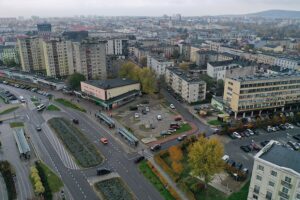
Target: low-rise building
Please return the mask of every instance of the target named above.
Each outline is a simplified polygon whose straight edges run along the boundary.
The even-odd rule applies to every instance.
[[[254,162],[253,169],[249,191],[248,196],[248,200],[300,200],[300,156],[299,152],[291,150],[283,146],[276,144],[277,142],[272,140],[261,150],[254,157]]]
[[[160,56],[154,55],[148,55],[147,58],[147,66],[155,72],[157,76],[165,75],[167,66],[168,67],[170,67],[174,66],[174,62],[173,61],[169,61],[165,58]]]
[[[167,83],[169,87],[171,87],[174,92],[182,97],[185,101],[189,103],[198,102],[206,99],[206,82],[196,77],[194,77],[187,72],[182,70],[178,68],[167,68],[165,76],[166,83]]]
[[[140,95],[140,83],[129,79],[125,79],[117,78],[118,79],[97,80],[93,80],[81,82],[81,91],[91,100],[95,101],[95,103],[102,106],[106,109],[113,109],[133,100],[136,96]]]
[[[269,110],[276,111],[280,109],[283,111],[287,108],[290,109],[297,109],[299,104],[300,98],[300,73],[296,72],[291,73],[287,73],[258,75],[242,77],[238,77],[226,78],[224,88],[224,94],[223,98],[229,105],[232,110],[235,114],[235,118],[241,112],[244,117],[247,113],[251,113],[251,117],[252,115],[258,113],[259,115],[264,111]]]

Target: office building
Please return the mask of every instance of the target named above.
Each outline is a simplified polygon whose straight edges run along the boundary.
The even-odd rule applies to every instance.
[[[148,55],[147,58],[147,67],[148,67],[154,71],[158,77],[162,75],[163,76],[164,76],[166,72],[166,68],[174,66],[174,62],[170,61],[169,61],[165,58],[161,56],[155,55]]]
[[[253,169],[249,191],[248,196],[248,200],[300,200],[300,156],[299,152],[291,150],[283,146],[278,145],[276,141],[271,140],[267,145],[254,156],[254,162]]]
[[[227,102],[229,106],[235,114],[235,118],[239,114],[243,114],[243,117],[245,117],[247,113],[251,113],[251,117],[255,114],[260,114],[264,111],[270,110],[275,112],[280,110],[283,111],[286,109],[291,110],[297,108],[300,100],[300,75],[297,71],[292,73],[269,74],[241,77],[234,77],[225,79],[224,93],[223,99]]]
[[[81,90],[87,97],[96,102],[96,104],[103,106],[106,109],[111,109],[116,108],[126,103],[131,101],[140,94],[140,83],[129,79],[125,79],[117,78],[118,79],[97,80],[93,80],[81,82]]]
[[[108,41],[104,41],[98,38],[88,38],[80,42],[74,42],[72,47],[74,67],[74,70],[82,74],[87,78],[85,79],[105,79],[107,78],[106,55],[106,42]]]
[[[200,79],[196,77],[194,77],[187,72],[184,71],[178,68],[167,68],[166,70],[165,79],[168,86],[171,87],[174,92],[183,98],[186,102],[190,103],[197,102],[204,100],[206,97],[206,82],[205,82]]]

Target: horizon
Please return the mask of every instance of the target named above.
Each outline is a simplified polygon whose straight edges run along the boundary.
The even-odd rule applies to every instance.
[[[1,0],[0,3],[1,10],[0,17],[29,17],[33,16],[46,17],[62,17],[87,16],[147,16],[152,17],[166,15],[171,16],[178,13],[184,16],[191,17],[233,15],[242,15],[272,10],[295,11],[300,11],[300,5],[298,0],[266,0],[262,2],[259,0],[250,0],[246,2],[239,0],[216,0],[212,2],[209,0],[204,0],[200,2],[196,0],[168,0],[161,2],[158,0],[152,0],[151,2],[147,0],[123,0],[121,3],[116,0],[112,0],[108,2],[103,0],[67,0],[63,1],[55,0],[29,0],[25,2],[18,0]]]

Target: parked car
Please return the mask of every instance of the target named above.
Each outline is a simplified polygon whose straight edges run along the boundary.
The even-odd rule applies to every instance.
[[[149,107],[145,107],[146,112],[150,112],[150,111]]]
[[[108,144],[108,139],[103,137],[104,138],[100,138],[100,142],[104,144]]]
[[[228,160],[227,163],[229,166],[234,167],[236,163],[235,162],[234,160]]]
[[[233,132],[233,136],[236,138],[241,139],[241,135],[238,133],[237,132]]]
[[[168,128],[168,132],[173,133],[177,131],[177,129],[170,128],[169,130]]]
[[[170,128],[175,129],[179,129],[180,127],[180,125],[176,123],[171,123],[170,126]]]
[[[261,146],[260,148],[256,143],[252,142],[251,145],[253,149],[254,150],[258,151],[261,150]]]
[[[285,126],[289,129],[294,129],[294,126],[288,123],[286,123]]]
[[[259,135],[259,131],[257,130],[253,130],[253,131],[255,135]]]
[[[243,164],[241,163],[236,163],[235,167],[237,170],[241,170],[243,166]]]
[[[281,130],[286,130],[287,128],[284,124],[280,124],[279,127]]]
[[[156,144],[150,147],[151,152],[152,151],[156,151],[160,149],[161,149],[161,145],[160,144]]]
[[[177,138],[178,141],[182,141],[188,136],[184,134],[185,135],[182,135],[178,137]]]
[[[247,131],[244,131],[244,133],[246,137],[250,137],[250,135],[249,131],[245,130]]]
[[[161,115],[157,115],[157,120],[162,120],[162,116]]]
[[[176,116],[174,119],[174,121],[181,121],[182,119],[182,117],[180,116]]]
[[[293,138],[299,141],[300,141],[300,134],[296,135],[294,135]]]
[[[142,114],[146,115],[147,113],[148,112],[144,109],[142,109],[141,113],[142,111]]]
[[[244,168],[240,171],[244,174],[247,175],[249,173],[249,169],[248,168]]]
[[[245,132],[240,132],[242,133],[239,133],[241,137],[246,137],[246,136]]]
[[[41,131],[42,130],[40,126],[36,126],[36,130],[39,131]]]
[[[267,140],[265,141],[264,141],[260,143],[262,147],[263,146],[264,147],[265,146],[271,141]]]
[[[134,116],[135,118],[139,118],[139,113],[135,113]]]
[[[247,152],[245,153],[251,152],[251,148],[248,146],[240,146],[241,149],[245,152]]]
[[[170,104],[170,108],[173,109],[175,109],[175,106],[172,104]]]
[[[134,158],[134,163],[136,163],[136,164],[144,160],[146,158],[144,156],[141,156],[137,157],[135,160]]]
[[[223,161],[227,162],[229,160],[229,156],[228,155],[224,155],[222,158]]]
[[[251,129],[247,129],[247,131],[250,135],[254,135],[254,133]]]
[[[79,120],[78,119],[74,119],[71,121],[75,124],[79,124]]]
[[[160,134],[162,136],[167,135],[171,135],[172,133],[173,132],[165,131],[161,131]]]
[[[300,147],[299,146],[296,142],[288,141],[287,143],[291,148],[292,146],[293,150],[298,151]]]
[[[99,176],[106,175],[111,173],[111,170],[110,170],[106,168],[100,168],[102,169],[97,169],[97,175]]]

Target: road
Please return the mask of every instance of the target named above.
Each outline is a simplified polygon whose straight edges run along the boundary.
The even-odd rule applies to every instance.
[[[59,154],[59,151],[52,145],[51,140],[48,135],[49,133],[46,127],[45,117],[49,118],[45,115],[62,116],[71,119],[76,117],[80,121],[79,126],[89,139],[94,142],[96,146],[104,156],[106,158],[102,166],[112,169],[119,174],[124,181],[133,192],[137,199],[141,199],[158,200],[163,199],[158,192],[139,172],[137,167],[133,162],[133,160],[139,153],[127,154],[123,147],[113,135],[115,134],[115,130],[108,130],[107,128],[78,111],[77,111],[63,107],[57,104],[62,110],[62,112],[48,112],[44,110],[45,114],[38,113],[32,103],[28,103],[24,114],[27,119],[28,128],[32,138],[32,142],[35,146],[40,157],[55,171],[60,175],[67,189],[71,195],[70,199],[98,199],[88,181],[89,177],[95,177],[96,173],[96,168],[82,169],[70,169],[66,167],[64,161]],[[30,97],[34,95],[41,99],[45,105],[48,103],[46,98],[35,93],[28,91],[6,86],[13,93],[19,96],[21,95],[29,101]],[[109,138],[109,145],[105,146],[100,144],[99,141],[100,135]],[[39,132],[35,132],[35,126],[42,125],[42,129],[46,129]]]

